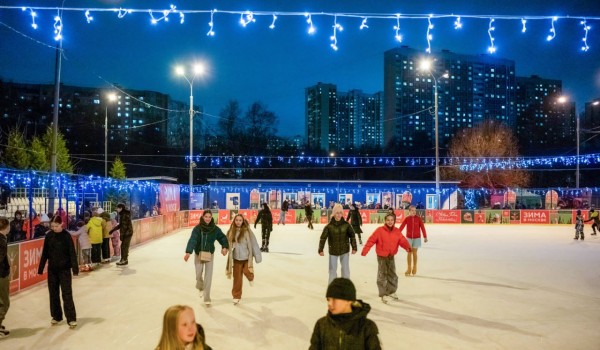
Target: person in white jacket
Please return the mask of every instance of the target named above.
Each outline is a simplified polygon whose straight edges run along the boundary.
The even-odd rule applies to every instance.
[[[79,247],[82,255],[78,258],[82,266],[79,270],[83,272],[88,272],[94,270],[91,266],[91,251],[92,247],[90,239],[88,233],[88,228],[82,220],[77,223],[78,230],[74,231],[69,231],[70,235],[78,238]]]

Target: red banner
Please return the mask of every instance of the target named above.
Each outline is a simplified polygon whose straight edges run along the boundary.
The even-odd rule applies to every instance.
[[[436,223],[461,223],[461,211],[459,210],[436,210],[434,211],[433,212],[433,222]]]
[[[533,223],[538,224],[546,224],[550,223],[549,216],[549,211],[545,210],[521,210],[521,223],[525,224],[529,224]]]
[[[19,268],[20,272],[20,290],[33,285],[46,279],[47,277],[47,264],[43,275],[38,275],[37,273],[41,258],[43,247],[44,239],[36,239],[38,240],[28,241],[20,244],[20,253],[19,260],[20,264]]]
[[[189,211],[188,222],[188,226],[195,226],[199,224],[200,222],[203,211],[197,210],[192,210],[194,211]],[[216,218],[215,222],[218,223],[218,218]]]
[[[160,212],[161,214],[173,212],[176,212],[180,210],[180,186],[171,184],[159,184],[159,200],[161,205],[160,208]]]

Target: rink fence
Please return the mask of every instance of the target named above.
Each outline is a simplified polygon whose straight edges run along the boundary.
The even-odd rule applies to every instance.
[[[575,222],[576,211],[572,210],[417,210],[417,215],[423,218],[426,223],[443,224],[506,224],[510,225],[519,224],[571,224]],[[42,275],[37,274],[43,247],[43,239],[8,244],[8,256],[11,267],[10,276],[10,294],[14,294],[20,291],[43,282],[47,279],[47,271]],[[164,215],[149,217],[133,221],[134,234],[131,243],[132,247],[174,232],[180,229],[197,225],[201,220],[202,210],[194,210],[168,213]],[[247,210],[212,210],[214,218],[217,224],[224,225],[230,224],[234,216],[239,212],[253,225],[259,210],[249,209]],[[361,210],[361,215],[363,224],[383,224],[387,210]],[[307,222],[304,210],[288,210],[284,219],[286,224],[302,224]],[[313,223],[326,224],[331,214],[331,210],[313,210]],[[395,210],[397,224],[401,223],[409,211],[403,210]],[[274,224],[278,222],[282,211],[278,210],[272,210]],[[590,212],[582,211],[583,216],[586,221]],[[74,239],[79,256],[80,251],[75,238]],[[344,214],[345,218],[349,211],[345,210]]]

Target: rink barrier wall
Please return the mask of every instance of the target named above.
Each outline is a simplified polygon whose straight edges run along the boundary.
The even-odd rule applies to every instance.
[[[425,223],[454,224],[539,224],[566,225],[575,223],[576,210],[417,210],[417,215],[423,218]],[[47,279],[47,271],[42,275],[37,274],[43,247],[43,239],[8,244],[8,256],[11,267],[10,276],[10,295],[14,294],[20,291],[43,282]],[[156,239],[180,229],[197,225],[200,221],[203,210],[193,210],[168,213],[164,215],[149,217],[133,221],[133,235],[131,247]],[[211,210],[216,223],[220,225],[231,224],[233,217],[238,213],[242,214],[252,225],[255,221],[259,211],[255,209],[241,209],[237,210]],[[387,210],[361,210],[362,224],[383,224]],[[301,209],[293,209],[287,211],[285,218],[285,224],[306,224],[305,210]],[[316,209],[313,213],[313,223],[326,224],[331,216],[331,210],[324,210]],[[408,215],[408,210],[395,210],[397,225]],[[278,223],[282,210],[273,209],[272,214],[274,223]],[[588,219],[589,211],[582,211],[584,220]],[[76,238],[74,238],[79,256],[81,256]],[[348,216],[348,210],[344,210],[344,217]]]

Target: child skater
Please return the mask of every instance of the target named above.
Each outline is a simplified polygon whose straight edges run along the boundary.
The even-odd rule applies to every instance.
[[[343,218],[343,209],[342,205],[338,203],[333,208],[330,222],[324,228],[320,238],[318,252],[320,256],[324,256],[324,249],[326,242],[328,243],[329,255],[329,276],[328,283],[331,283],[337,276],[337,271],[338,259],[341,263],[341,276],[348,279],[350,278],[349,259],[350,249],[353,255],[357,250],[355,235],[351,225],[346,222]]]
[[[56,216],[52,218],[50,225],[50,230],[44,239],[44,243],[38,271],[39,276],[43,274],[46,263],[48,262],[48,276],[47,283],[50,296],[51,325],[58,324],[63,318],[63,312],[61,305],[60,297],[62,293],[64,311],[68,325],[72,328],[77,327],[76,311],[73,299],[71,270],[76,277],[79,272],[78,263],[74,245],[69,232],[63,229],[61,216]]]
[[[378,336],[378,329],[376,324],[371,320],[366,317],[371,309],[370,305],[362,301],[356,299],[356,290],[353,284],[349,279],[341,278],[335,278],[327,288],[326,296],[328,307],[327,315],[319,319],[316,323],[311,337],[309,350],[350,349],[381,350],[381,345]]]
[[[417,269],[417,252],[421,245],[421,231],[423,235],[424,242],[428,242],[427,236],[424,224],[421,218],[416,215],[416,207],[412,205],[409,208],[409,215],[403,221],[399,229],[401,232],[405,226],[407,227],[406,236],[412,250],[407,255],[407,269],[404,276],[416,275]]]
[[[577,210],[576,220],[575,229],[575,235],[574,239],[577,240],[581,237],[581,240],[584,240],[584,234],[583,230],[584,226],[584,223],[582,215],[581,210]]]
[[[396,273],[395,262],[394,256],[397,254],[399,245],[410,254],[411,249],[408,242],[399,229],[395,227],[396,215],[389,213],[385,217],[385,224],[374,231],[367,241],[361,253],[365,257],[373,245],[376,245],[376,250],[378,266],[377,283],[379,295],[385,304],[391,299],[398,300],[396,293],[398,282],[398,277]]]
[[[113,249],[113,255],[112,259],[113,259],[117,261],[121,259],[120,234],[120,230],[112,230],[111,228],[112,233],[111,234],[111,241]],[[112,212],[110,215],[110,220],[112,227],[113,228],[117,227],[118,223],[116,219],[117,215],[118,215],[117,212]]]
[[[78,221],[77,223],[78,231],[69,231],[70,235],[78,238],[78,240],[81,252],[81,260],[83,265],[79,270],[83,272],[88,272],[94,270],[91,266],[91,251],[92,247],[88,233],[88,228],[83,221]]]
[[[230,248],[226,268],[226,275],[230,280],[233,274],[233,286],[232,290],[233,304],[238,305],[242,295],[243,275],[247,277],[251,286],[253,285],[254,276],[253,257],[258,264],[262,261],[262,255],[256,238],[250,228],[248,223],[241,214],[236,214],[227,234],[228,243]]]
[[[196,323],[194,312],[189,306],[181,305],[174,305],[167,309],[163,317],[163,327],[161,337],[155,350],[209,350],[211,349],[205,342],[204,332],[202,327]]]

